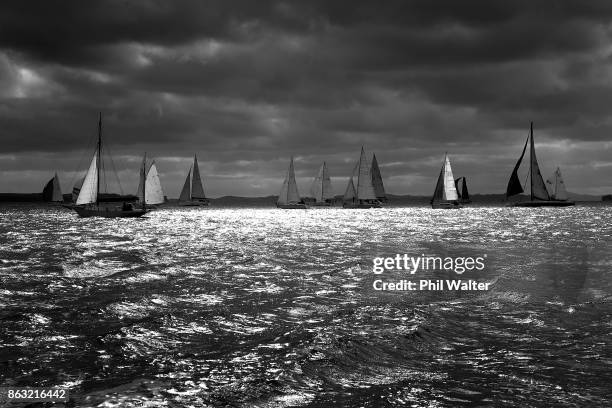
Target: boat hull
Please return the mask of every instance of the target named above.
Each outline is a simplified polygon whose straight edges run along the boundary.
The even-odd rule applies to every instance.
[[[277,208],[284,209],[305,209],[307,208],[306,204],[302,203],[288,204],[278,204],[277,202]]]
[[[334,203],[330,202],[313,202],[308,204],[311,207],[332,207]]]
[[[512,207],[563,207],[574,206],[576,202],[570,201],[558,201],[548,200],[546,201],[531,201],[519,202],[513,203],[508,206]]]
[[[432,209],[459,209],[463,207],[457,202],[436,202],[438,203],[431,203]]]
[[[84,207],[76,206],[72,208],[77,212],[80,217],[85,218],[91,217],[114,218],[135,218],[140,217],[146,214],[149,210],[142,209],[138,209],[124,210],[120,208],[102,207]]]
[[[379,202],[372,202],[370,203],[343,203],[343,208],[350,209],[361,209],[378,208],[382,208],[382,204]]]
[[[181,206],[199,207],[203,207],[210,206],[210,201],[207,199],[203,200],[195,200],[179,202],[178,205]]]

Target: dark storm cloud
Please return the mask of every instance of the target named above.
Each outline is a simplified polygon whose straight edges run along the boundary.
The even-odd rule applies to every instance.
[[[297,155],[298,177],[311,177],[320,161],[334,162],[336,177],[347,175],[362,144],[377,153],[392,193],[429,193],[444,151],[450,151],[461,174],[488,176],[470,183],[481,191],[501,191],[518,152],[530,120],[535,120],[541,159],[572,170],[564,172],[569,186],[591,192],[611,188],[597,176],[610,167],[608,160],[612,90],[611,38],[612,4],[607,1],[245,1],[93,1],[1,2],[0,15],[0,172],[43,172],[42,165],[72,174],[77,158],[95,137],[97,112],[103,110],[105,134],[126,164],[118,166],[127,171],[143,150],[159,158],[162,178],[176,187],[193,152],[202,152],[211,183],[219,194],[274,194],[289,155]],[[7,190],[38,186],[24,178],[0,189]],[[46,157],[26,166],[28,156]],[[237,192],[227,186],[227,179],[232,179]],[[48,160],[60,160],[53,167]]]

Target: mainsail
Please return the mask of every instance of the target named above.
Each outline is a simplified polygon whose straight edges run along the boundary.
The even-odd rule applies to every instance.
[[[296,183],[294,170],[293,157],[291,159],[287,175],[283,182],[281,190],[279,194],[278,203],[282,205],[300,203],[301,201]]]
[[[54,177],[46,184],[43,190],[42,197],[43,195],[43,201],[52,202],[59,202],[63,201],[63,196],[61,190],[57,173],[55,173]]]
[[[535,150],[533,132],[533,124],[531,124],[531,137],[530,150],[531,160],[530,167],[531,179],[531,195],[532,201],[534,198],[542,200],[551,200],[538,165]]]
[[[552,190],[551,198],[560,201],[564,201],[568,200],[568,197],[564,182],[559,168],[557,168],[553,176],[553,180],[547,180],[547,184],[549,184]]]
[[[445,201],[456,201],[458,198],[457,190],[456,190],[454,177],[452,171],[451,165],[449,159],[447,155],[445,155],[445,160],[440,172],[440,174],[437,182],[432,201],[434,202]]]
[[[382,178],[378,164],[375,154],[373,156],[371,170],[372,182],[376,198],[383,201],[387,199]]]
[[[191,199],[202,199],[206,198],[204,192],[203,186],[199,170],[198,162],[196,157],[194,154],[193,174],[191,190]]]
[[[315,202],[319,203],[334,198],[331,185],[331,180],[329,176],[328,170],[325,162],[323,162],[311,186],[311,195],[315,198]]]
[[[99,181],[98,172],[98,156],[99,158],[98,150],[96,150],[80,190],[76,203],[77,205],[95,203],[98,197],[98,185]]]
[[[164,195],[155,162],[153,162],[150,167],[147,173],[145,184],[145,200],[146,204],[160,204],[164,202]]]

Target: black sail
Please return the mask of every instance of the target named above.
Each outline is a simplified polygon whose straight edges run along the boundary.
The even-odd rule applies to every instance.
[[[529,135],[523,149],[522,153],[515,166],[507,186],[506,197],[508,197],[519,194],[523,193],[524,191],[518,176],[518,170],[524,156],[529,139]]]

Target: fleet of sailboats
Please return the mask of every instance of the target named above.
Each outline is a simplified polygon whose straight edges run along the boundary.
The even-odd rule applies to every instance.
[[[433,196],[431,200],[431,206],[435,209],[446,209],[461,208],[453,174],[449,158],[447,154],[445,155],[444,161],[438,178]]]
[[[196,154],[194,158],[193,164],[188,173],[179,197],[179,205],[184,206],[209,206],[210,202],[208,198],[206,198],[201,178]]]
[[[137,206],[117,195],[119,200],[102,197],[101,182],[105,169],[102,163],[102,117],[100,113],[98,123],[98,136],[97,145],[86,175],[76,182],[72,190],[72,205],[63,205],[75,210],[80,217],[98,216],[110,218],[121,217],[139,217],[166,201],[155,160],[148,165],[145,153],[139,173],[139,182],[136,197]],[[506,199],[524,193],[524,186],[529,178],[529,200],[513,202],[510,206],[525,207],[558,207],[575,205],[574,201],[569,201],[567,192],[560,168],[557,167],[552,177],[544,182],[536,156],[532,124],[521,154],[511,174],[506,191]],[[344,208],[380,208],[388,199],[375,153],[369,163],[363,145],[358,159],[349,178],[342,200]],[[301,198],[296,181],[293,156],[291,157],[288,169],[276,204],[279,209],[304,209],[310,207],[329,207],[334,205],[335,199],[326,161],[322,163],[310,187],[311,200],[308,204]],[[431,206],[436,209],[461,208],[463,204],[471,203],[466,177],[454,178],[449,157],[446,153],[431,201]],[[207,206],[211,203],[205,195],[197,158],[194,154],[193,163],[189,170],[179,197],[178,204],[182,206]],[[45,184],[42,195],[44,202],[64,202],[57,172],[54,177]],[[529,144],[529,169],[523,185],[520,180],[518,172],[526,152]]]
[[[284,209],[305,209],[306,205],[300,197],[295,177],[293,157],[291,157],[289,167],[281,188],[277,202],[277,207]]]
[[[567,194],[564,194],[565,189],[559,168],[555,175],[558,181],[555,181],[555,193],[556,197],[551,197],[541,174],[535,152],[535,144],[533,134],[533,122],[531,122],[530,131],[524,146],[520,157],[515,165],[507,186],[506,198],[524,193],[524,189],[521,183],[518,175],[518,171],[526,151],[528,143],[530,147],[529,177],[530,183],[530,201],[520,201],[509,204],[512,206],[519,207],[558,207],[575,205],[575,203],[567,199]],[[556,188],[561,185],[563,186],[558,195]]]

